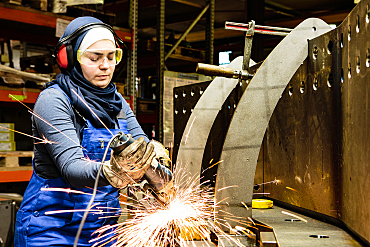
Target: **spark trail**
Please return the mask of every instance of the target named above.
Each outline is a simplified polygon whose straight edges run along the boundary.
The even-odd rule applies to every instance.
[[[130,214],[132,217],[124,222],[113,226],[106,226],[100,229],[95,232],[98,236],[91,240],[92,246],[96,247],[105,245],[102,239],[111,234],[110,230],[115,229],[115,235],[110,241],[117,241],[116,246],[139,247],[159,247],[188,246],[190,240],[195,239],[211,242],[211,231],[217,235],[222,235],[224,240],[236,246],[244,246],[240,241],[225,233],[222,228],[231,228],[230,224],[224,220],[218,220],[219,214],[226,214],[228,221],[234,221],[245,227],[239,226],[244,229],[254,223],[249,220],[239,218],[221,210],[217,213],[217,205],[212,189],[204,184],[199,184],[198,180],[186,178],[183,174],[180,178],[175,170],[175,180],[176,192],[165,207],[157,202],[148,194],[142,199],[132,204],[126,203],[131,206],[123,214]]]

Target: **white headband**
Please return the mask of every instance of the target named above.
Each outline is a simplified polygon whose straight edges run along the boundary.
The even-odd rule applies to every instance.
[[[87,49],[93,44],[98,41],[103,40],[111,40],[115,46],[115,39],[113,33],[109,30],[103,27],[97,27],[99,28],[95,28],[88,30],[80,45],[79,50],[83,51]]]

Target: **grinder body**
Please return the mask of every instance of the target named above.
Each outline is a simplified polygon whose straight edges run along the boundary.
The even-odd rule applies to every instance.
[[[148,183],[146,184],[142,184],[142,189],[151,192],[156,199],[158,201],[163,204],[166,204],[173,188],[173,175],[171,171],[165,166],[160,164],[157,160],[153,159],[152,163],[148,169],[145,173],[143,177]],[[113,151],[113,155],[118,155],[127,147],[135,141],[130,135],[126,135],[120,131],[119,134],[112,142],[111,147]]]

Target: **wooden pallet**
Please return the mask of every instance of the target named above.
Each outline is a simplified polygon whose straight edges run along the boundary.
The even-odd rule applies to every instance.
[[[33,157],[33,151],[8,151],[6,152],[0,152],[0,167],[19,167],[19,157]]]

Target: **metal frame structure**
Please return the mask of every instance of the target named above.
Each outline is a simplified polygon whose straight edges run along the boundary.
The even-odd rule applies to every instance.
[[[159,90],[158,104],[158,135],[159,141],[163,141],[163,95],[164,81],[165,59],[165,0],[158,0],[157,9],[157,55],[158,59],[157,70],[157,83]]]

